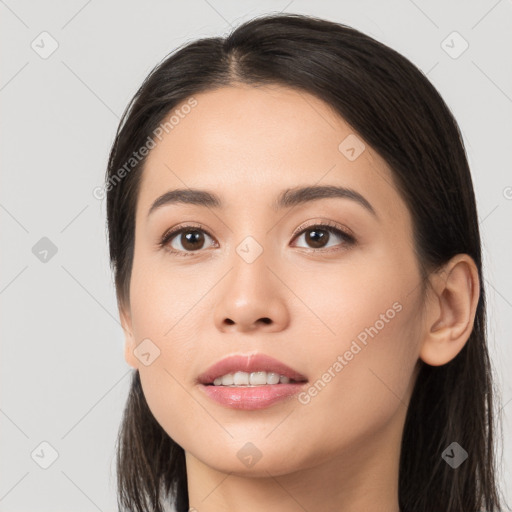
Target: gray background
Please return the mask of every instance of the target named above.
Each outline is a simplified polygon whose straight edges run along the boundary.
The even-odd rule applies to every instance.
[[[451,108],[461,127],[474,179],[482,231],[489,310],[490,348],[504,413],[503,473],[500,478],[508,500],[512,503],[512,343],[512,273],[510,269],[512,195],[511,154],[512,66],[512,4],[511,0],[453,1],[341,1],[337,2],[192,0],[187,2],[95,0],[29,2],[17,0],[0,0],[2,57],[0,83],[2,152],[2,179],[0,191],[1,253],[0,295],[1,307],[0,511],[115,511],[114,444],[128,390],[130,368],[123,359],[123,341],[108,262],[105,229],[105,203],[93,198],[92,189],[102,184],[108,153],[120,115],[148,72],[178,45],[196,38],[226,34],[232,27],[256,15],[273,11],[308,13],[354,26],[399,51],[425,72]],[[464,41],[447,36],[456,30],[470,46],[455,58]],[[53,39],[59,44],[55,52],[43,59],[41,52],[50,50]],[[52,462],[52,449],[59,455],[46,470],[40,466]]]

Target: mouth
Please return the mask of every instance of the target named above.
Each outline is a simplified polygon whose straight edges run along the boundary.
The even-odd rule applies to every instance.
[[[238,409],[259,409],[267,407],[292,396],[301,391],[308,381],[307,377],[280,361],[262,354],[253,354],[248,356],[238,355],[230,356],[214,364],[198,377],[197,382],[209,398],[226,407]]]

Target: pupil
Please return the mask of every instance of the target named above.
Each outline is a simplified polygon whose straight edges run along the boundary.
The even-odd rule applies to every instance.
[[[190,231],[188,232],[183,234],[183,236],[185,240],[182,244],[184,248],[192,249],[196,249],[202,245],[199,243],[200,244],[194,243],[198,241],[201,242],[204,238],[204,237],[201,232],[197,231]]]
[[[314,230],[309,231],[310,235],[310,238],[314,238],[311,242],[312,245],[317,248],[319,247],[323,247],[323,245],[322,241],[325,243],[328,239],[328,235],[325,231],[313,229]]]

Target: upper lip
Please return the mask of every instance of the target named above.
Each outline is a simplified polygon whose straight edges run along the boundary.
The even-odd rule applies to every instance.
[[[222,359],[211,366],[198,377],[198,382],[202,384],[211,384],[218,377],[239,371],[250,373],[259,371],[274,372],[287,377],[295,381],[303,382],[308,381],[306,377],[297,371],[291,368],[279,360],[263,354],[253,354],[249,355],[232,355]]]

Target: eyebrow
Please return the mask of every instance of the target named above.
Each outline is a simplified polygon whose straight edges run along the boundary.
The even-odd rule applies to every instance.
[[[327,185],[323,186],[315,186],[299,187],[286,189],[280,193],[276,200],[272,203],[271,207],[275,212],[285,208],[289,208],[316,200],[330,198],[337,198],[348,199],[354,201],[363,207],[374,216],[378,217],[375,210],[367,199],[354,190],[340,186]],[[210,191],[190,188],[171,190],[158,197],[153,203],[148,212],[148,216],[161,207],[172,204],[186,204],[202,206],[208,208],[223,209],[224,205],[220,197]]]

